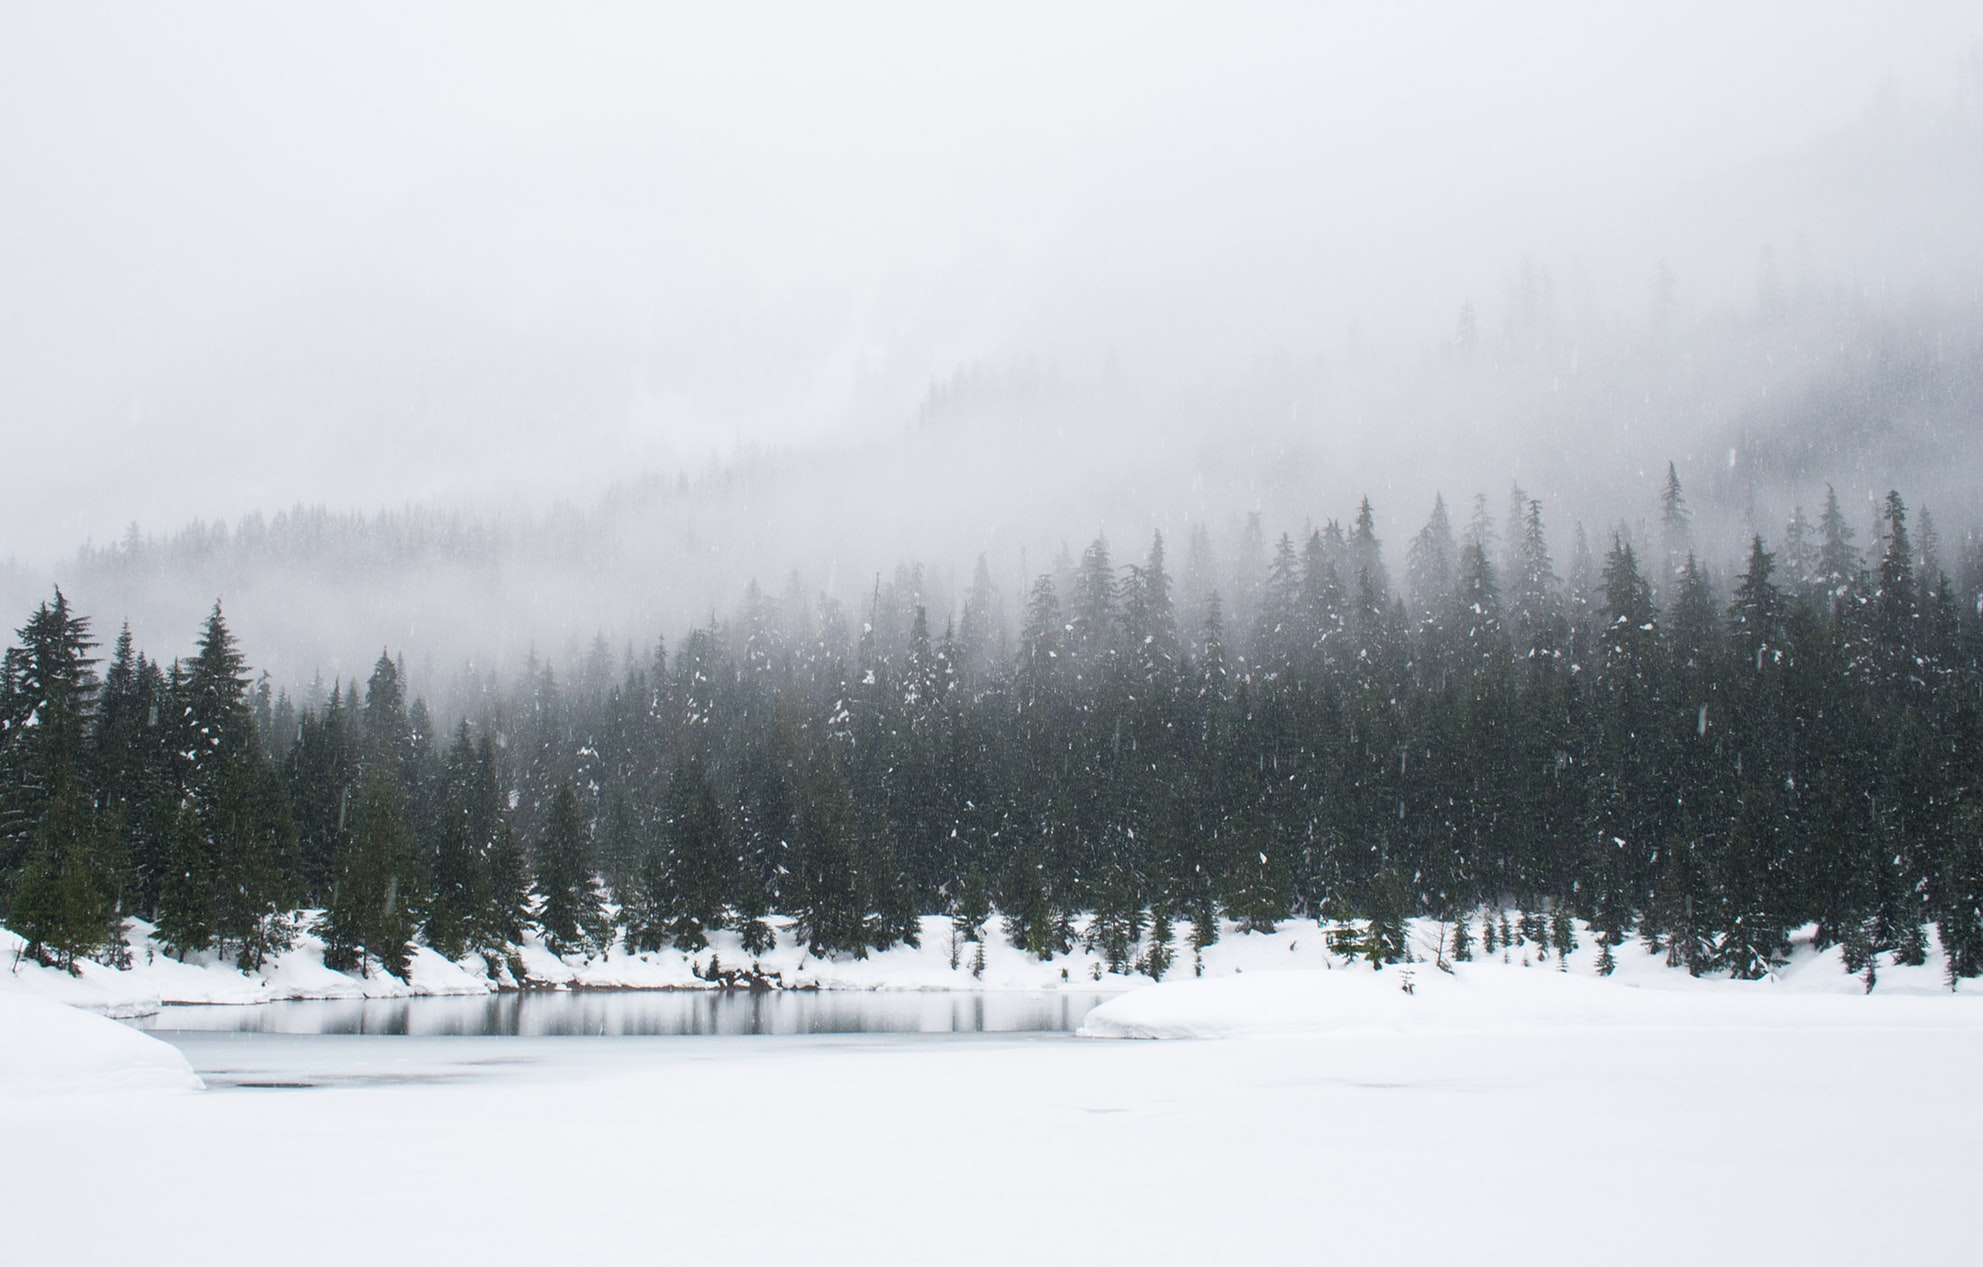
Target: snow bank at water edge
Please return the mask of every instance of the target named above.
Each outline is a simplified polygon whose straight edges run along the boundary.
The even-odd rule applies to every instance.
[[[1656,1024],[1679,1016],[1722,1011],[1724,1020],[1741,1021],[1741,1001],[1716,990],[1648,991],[1624,982],[1492,962],[1437,966],[1427,962],[1376,967],[1360,962],[1340,963],[1326,971],[1265,971],[1219,978],[1170,982],[1104,1003],[1088,1015],[1079,1033],[1086,1037],[1153,1038],[1208,1038],[1268,1034],[1327,1034],[1367,1030],[1482,1030],[1512,1025],[1563,1024]],[[1767,985],[1744,983],[1748,995],[1768,991]]]
[[[21,989],[0,985],[0,1097],[36,1096],[53,1093],[96,1093],[110,1091],[199,1090],[203,1085],[179,1050],[123,1024],[34,996]]]
[[[1456,985],[1453,978],[1423,965],[1400,965],[1384,971],[1353,965],[1330,971],[1266,971],[1231,977],[1178,981],[1109,1000],[1091,1012],[1078,1033],[1084,1037],[1147,1038],[1217,1038],[1276,1032],[1308,1033],[1375,1025],[1396,1027],[1446,1009]]]
[[[373,998],[486,993],[495,988],[490,981],[422,946],[414,951],[406,980],[377,972],[369,977],[332,970],[323,963],[323,943],[310,933],[299,935],[292,949],[270,958],[258,972],[247,972],[211,951],[177,959],[152,938],[153,926],[136,919],[128,921],[127,941],[132,965],[123,970],[80,959],[73,974],[44,966],[25,956],[25,943],[17,934],[0,927],[0,975],[23,992],[111,1016],[128,1017],[148,1015],[167,1003],[249,1004],[297,998]]]
[[[407,977],[337,971],[325,966],[322,941],[308,931],[252,973],[209,951],[178,961],[153,940],[149,924],[129,921],[130,968],[119,970],[84,960],[73,975],[28,961],[20,938],[0,928],[0,971],[32,994],[112,1015],[145,1015],[168,1003],[250,1004],[287,999],[347,999],[476,994],[521,987],[616,989],[714,989],[745,977],[786,989],[970,991],[1055,989],[1130,991],[1153,985],[1152,977],[1131,967],[1111,972],[1101,952],[1080,944],[1043,961],[1013,946],[992,925],[982,943],[957,939],[946,916],[924,916],[917,947],[904,944],[864,956],[811,956],[787,919],[772,918],[777,944],[763,955],[749,955],[736,931],[715,930],[702,950],[629,953],[619,941],[601,951],[554,956],[533,934],[503,957],[449,961],[425,946],[414,949]],[[1226,924],[1218,941],[1194,953],[1187,922],[1175,925],[1165,982],[1283,970],[1341,972],[1346,959],[1329,948],[1329,929],[1312,920],[1287,920],[1274,933],[1240,932]],[[1472,969],[1508,969],[1520,974],[1600,980],[1597,940],[1578,922],[1569,954],[1520,937],[1488,955],[1476,939]],[[1853,995],[1867,993],[1863,976],[1845,971],[1841,947],[1813,950],[1809,929],[1793,935],[1791,953],[1766,984],[1780,992]],[[1615,948],[1611,983],[1691,993],[1747,985],[1711,977],[1695,978],[1633,940]],[[1950,994],[1946,963],[1931,932],[1926,962],[1909,967],[1878,956],[1875,996]],[[1409,942],[1424,982],[1443,945],[1450,949],[1450,926],[1418,919],[1409,925]],[[1957,982],[1957,992],[1977,991],[1975,982]],[[313,912],[301,912],[297,922],[307,929]]]
[[[619,943],[601,952],[554,955],[534,934],[494,962],[472,955],[453,963],[424,945],[414,950],[405,979],[374,970],[368,975],[327,968],[322,941],[310,932],[299,933],[292,948],[270,957],[258,971],[245,971],[211,950],[179,960],[153,939],[150,924],[129,921],[130,968],[119,970],[82,960],[74,976],[25,959],[23,939],[0,928],[0,969],[34,994],[113,1015],[145,1015],[168,1003],[250,1004],[289,999],[397,998],[424,995],[470,995],[517,988],[652,989],[717,990],[738,969],[766,984],[785,989],[940,991],[1035,990],[1064,986],[1119,991],[1150,983],[1148,976],[1109,972],[1101,956],[1079,946],[1043,962],[991,933],[984,942],[954,941],[948,917],[923,917],[918,946],[903,944],[864,956],[811,956],[786,919],[771,919],[778,941],[770,951],[753,957],[733,930],[714,930],[703,950],[630,953]],[[1283,947],[1241,937],[1206,951],[1206,971],[1225,971],[1284,953]],[[1193,971],[1187,950],[1177,971]],[[307,926],[312,912],[302,912],[298,922]],[[1321,947],[1319,935],[1308,938],[1309,947]]]
[[[1543,1027],[1712,1026],[1726,1030],[1870,1023],[1910,1028],[1983,1027],[1983,992],[1917,991],[1854,998],[1827,988],[1835,975],[1802,972],[1754,981],[1699,979],[1665,969],[1653,956],[1637,956],[1641,961],[1608,977],[1492,961],[1439,965],[1423,961],[1377,968],[1363,962],[1340,963],[1326,971],[1261,971],[1215,978],[1167,982],[1104,1002],[1088,1015],[1078,1033],[1088,1038],[1223,1038],[1266,1035],[1333,1035],[1380,1030],[1399,1033],[1474,1032]]]

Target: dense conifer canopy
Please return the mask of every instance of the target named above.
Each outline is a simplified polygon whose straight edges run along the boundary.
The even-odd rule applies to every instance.
[[[1860,971],[1882,954],[1917,961],[1934,926],[1960,976],[1983,972],[1983,627],[1974,604],[1983,558],[1972,541],[1949,576],[1930,530],[1917,551],[1899,494],[1883,501],[1871,557],[1860,555],[1833,494],[1813,526],[1799,511],[1776,551],[1755,535],[1739,572],[1718,576],[1695,539],[1676,469],[1668,468],[1654,549],[1621,527],[1594,560],[1580,528],[1567,579],[1555,570],[1540,504],[1516,490],[1501,532],[1481,502],[1458,534],[1442,498],[1406,548],[1395,594],[1369,500],[1349,520],[1270,537],[1254,519],[1225,567],[1204,532],[1193,532],[1186,578],[1173,578],[1160,534],[1124,562],[1100,536],[1008,603],[982,563],[956,617],[929,610],[914,568],[877,587],[865,619],[752,587],[739,611],[615,667],[603,639],[567,683],[541,663],[442,732],[389,651],[368,676],[297,702],[254,681],[217,605],[190,661],[160,666],[120,633],[100,679],[90,625],[58,591],[20,626],[0,673],[0,913],[51,963],[118,953],[124,916],[148,917],[181,953],[217,947],[249,964],[287,943],[295,910],[316,910],[333,961],[402,972],[411,945],[504,955],[531,927],[565,953],[634,949],[697,948],[726,925],[761,952],[782,913],[813,952],[862,954],[916,935],[918,914],[949,912],[963,943],[995,932],[1042,956],[1067,946],[1079,927],[1112,965],[1166,971],[1171,917],[1190,919],[1201,947],[1226,919],[1256,929],[1295,915],[1348,921],[1343,946],[1381,958],[1397,952],[1406,915],[1450,919],[1456,959],[1507,942],[1495,911],[1517,910],[1532,940],[1562,942],[1582,917],[1611,951],[1632,935],[1693,972],[1765,973],[1806,923]]]

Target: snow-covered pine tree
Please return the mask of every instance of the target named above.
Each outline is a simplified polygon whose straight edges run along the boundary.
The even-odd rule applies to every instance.
[[[602,946],[607,932],[602,896],[593,863],[591,834],[572,786],[561,783],[553,793],[534,851],[539,923],[547,946],[556,954],[594,951]]]

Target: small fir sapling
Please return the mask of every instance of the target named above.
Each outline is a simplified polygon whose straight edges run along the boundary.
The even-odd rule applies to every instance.
[[[1173,933],[1171,911],[1166,907],[1160,906],[1152,912],[1148,946],[1140,966],[1142,971],[1154,980],[1160,980],[1171,965],[1174,956],[1172,947]]]
[[[1218,941],[1220,933],[1218,916],[1215,908],[1208,899],[1191,912],[1192,930],[1190,944],[1193,952],[1194,976],[1202,976],[1204,971],[1203,952]]]
[[[1456,962],[1470,962],[1473,958],[1472,939],[1470,934],[1468,912],[1460,912],[1453,921],[1451,944],[1451,957]]]
[[[744,950],[753,957],[761,956],[769,953],[776,948],[777,940],[776,932],[767,920],[761,917],[753,917],[744,921],[741,931],[741,939]]]
[[[1569,955],[1577,948],[1573,919],[1567,906],[1559,902],[1552,913],[1552,935],[1558,954],[1560,963],[1564,970],[1568,970]]]
[[[1536,947],[1535,956],[1538,961],[1546,960],[1550,950],[1547,921],[1540,913],[1524,909],[1520,918],[1520,926],[1521,936],[1524,944],[1532,944]]]

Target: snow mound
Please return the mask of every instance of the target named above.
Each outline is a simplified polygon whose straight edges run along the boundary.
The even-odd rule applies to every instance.
[[[1427,966],[1401,966],[1378,972],[1358,965],[1327,971],[1298,970],[1274,971],[1164,983],[1112,999],[1093,1010],[1078,1033],[1084,1037],[1145,1038],[1209,1038],[1280,1032],[1313,1032],[1369,1026],[1397,1027],[1440,1007],[1454,987],[1453,979]]]
[[[1554,971],[1528,971],[1497,965],[1460,965],[1443,969],[1425,962],[1377,968],[1355,962],[1322,970],[1280,970],[1165,983],[1111,1000],[1091,1011],[1079,1033],[1087,1037],[1142,1038],[1203,1038],[1266,1034],[1318,1034],[1370,1028],[1473,1030],[1544,1024],[1641,1024],[1669,1022],[1705,1008],[1735,1014],[1758,990],[1707,991],[1688,997]]]
[[[1849,992],[1831,988],[1834,973],[1754,981],[1698,979],[1664,968],[1606,977],[1548,968],[1524,968],[1491,961],[1441,966],[1426,962],[1375,969],[1361,961],[1324,968],[1249,972],[1160,984],[1109,1000],[1090,1013],[1079,1033],[1092,1038],[1203,1038],[1289,1034],[1327,1034],[1371,1028],[1400,1032],[1482,1032],[1548,1027],[1718,1027],[1740,1029],[1896,1025],[1925,1029],[1972,1028],[1983,1020],[1983,995],[1920,990],[1870,997],[1848,976]]]
[[[112,1020],[37,997],[19,989],[0,989],[0,1097],[80,1092],[197,1090],[204,1087],[182,1054],[172,1046]]]

